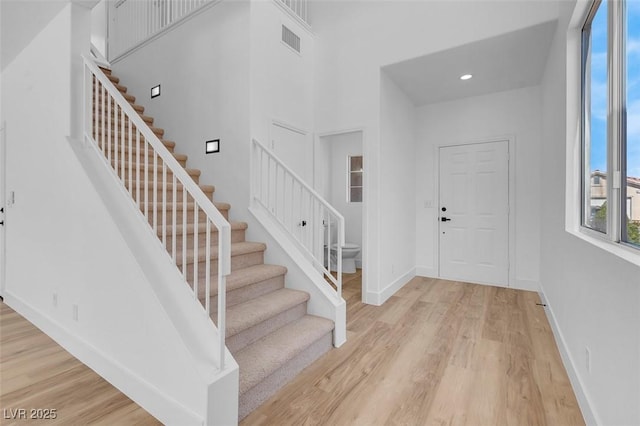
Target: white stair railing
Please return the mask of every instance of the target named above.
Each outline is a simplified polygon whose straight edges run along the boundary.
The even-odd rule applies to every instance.
[[[110,10],[111,20],[108,55],[110,60],[115,60],[161,32],[186,18],[205,6],[212,4],[220,0],[120,0],[115,2]]]
[[[225,370],[225,360],[226,276],[231,272],[231,228],[229,223],[149,126],[103,72],[91,59],[84,57],[85,98],[84,137],[97,154],[101,156],[130,195],[138,213],[143,215],[149,224],[150,230],[159,240],[193,292],[194,298],[199,299],[207,315],[211,314],[210,300],[211,296],[212,275],[217,271],[217,323],[219,339],[219,370]]]
[[[343,216],[335,209],[270,150],[254,138],[252,142],[251,163],[251,206],[260,208],[271,216],[281,227],[318,271],[320,271],[333,286],[337,296],[341,298],[342,288],[342,248],[345,243],[345,228]],[[331,273],[331,249],[333,244],[337,245],[335,257],[336,275]],[[332,241],[334,230],[336,231],[336,241]]]
[[[274,0],[279,4],[291,12],[295,16],[304,22],[307,26],[309,25],[308,8],[308,0]]]

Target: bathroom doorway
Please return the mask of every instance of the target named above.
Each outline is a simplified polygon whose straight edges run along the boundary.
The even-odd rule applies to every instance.
[[[317,136],[314,148],[314,189],[333,206],[345,218],[345,246],[343,246],[343,296],[348,299],[347,288],[350,282],[359,282],[361,287],[364,280],[362,276],[364,253],[366,245],[364,239],[367,235],[363,231],[366,196],[366,160],[363,156],[363,129],[324,133]],[[330,264],[334,255],[324,260]],[[336,237],[332,235],[330,239],[333,246]]]

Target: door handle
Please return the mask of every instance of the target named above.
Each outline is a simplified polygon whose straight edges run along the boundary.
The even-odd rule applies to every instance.
[[[451,220],[450,218],[442,217],[441,216],[441,220],[442,222],[451,221]]]

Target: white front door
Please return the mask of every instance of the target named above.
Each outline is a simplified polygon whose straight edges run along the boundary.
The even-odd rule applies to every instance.
[[[6,147],[5,128],[4,123],[0,123],[0,296],[4,297],[6,270],[6,252],[5,235],[6,199],[5,195],[6,175]]]
[[[493,142],[444,147],[439,149],[439,271],[440,277],[446,279],[508,286],[509,196],[509,149],[508,141]]]

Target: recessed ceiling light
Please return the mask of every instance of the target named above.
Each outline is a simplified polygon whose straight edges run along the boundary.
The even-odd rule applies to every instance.
[[[460,79],[463,80],[468,80],[472,78],[472,75],[470,74],[467,74],[460,76]]]

